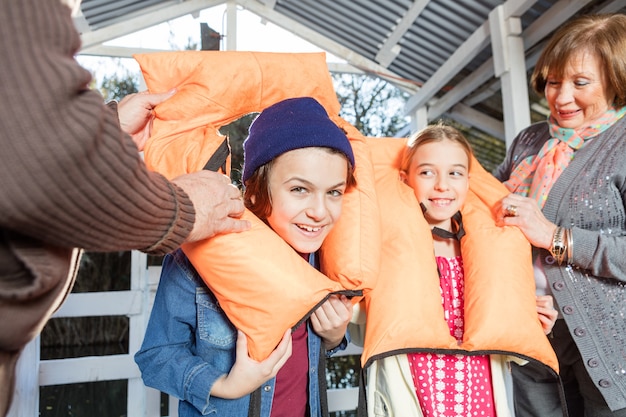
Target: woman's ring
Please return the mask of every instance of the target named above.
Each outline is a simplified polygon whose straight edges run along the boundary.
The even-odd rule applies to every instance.
[[[517,215],[517,211],[518,207],[514,205],[507,205],[505,208],[504,212],[504,216],[507,217],[516,217]]]

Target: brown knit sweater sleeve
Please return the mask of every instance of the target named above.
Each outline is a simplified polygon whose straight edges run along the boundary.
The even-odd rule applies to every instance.
[[[0,144],[0,228],[12,230],[51,244],[64,247],[81,247],[88,250],[105,251],[138,249],[155,253],[166,253],[178,247],[190,233],[196,216],[193,205],[184,192],[162,176],[147,170],[131,138],[120,130],[116,113],[104,105],[99,93],[86,89],[91,77],[73,58],[80,45],[80,39],[74,28],[68,8],[53,0],[1,0],[0,6]]]

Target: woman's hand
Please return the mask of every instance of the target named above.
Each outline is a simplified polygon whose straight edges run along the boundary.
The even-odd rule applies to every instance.
[[[537,296],[536,301],[538,316],[542,326],[545,334],[547,335],[551,332],[554,325],[557,319],[558,315],[558,311],[554,308],[553,297],[549,295],[545,295],[543,296]]]
[[[236,347],[236,359],[235,363],[228,374],[217,379],[212,388],[210,395],[216,397],[227,399],[235,399],[250,394],[271,378],[275,377],[292,353],[292,346],[291,329],[287,329],[280,343],[267,359],[260,362],[254,360],[249,357],[247,347],[247,338],[243,332],[238,331],[238,335]]]
[[[311,316],[311,323],[314,331],[322,338],[325,349],[330,350],[339,345],[342,341],[346,333],[348,324],[352,317],[352,313],[353,309],[351,301],[344,295],[339,296],[335,295],[331,295],[322,305],[315,310]]]
[[[496,221],[497,226],[517,226],[532,245],[538,248],[550,249],[552,247],[553,237],[557,226],[545,218],[535,200],[515,194],[509,194],[494,206]]]

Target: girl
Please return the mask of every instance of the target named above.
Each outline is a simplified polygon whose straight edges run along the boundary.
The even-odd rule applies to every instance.
[[[258,362],[248,357],[246,336],[234,328],[211,293],[181,250],[165,257],[158,289],[143,345],[134,357],[141,370],[145,384],[179,398],[179,416],[184,417],[211,414],[222,416],[265,416],[315,417],[326,415],[323,357],[347,346],[345,334],[352,312],[352,303],[344,296],[332,296],[313,312],[309,319],[292,332],[288,330],[275,351],[265,360]],[[348,138],[329,118],[323,107],[312,98],[295,98],[282,101],[264,110],[251,125],[249,136],[244,143],[244,166],[242,180],[245,186],[244,199],[246,206],[267,224],[314,267],[319,265],[317,252],[341,213],[342,196],[355,183],[353,174],[354,158]]]
[[[504,385],[505,356],[481,354],[468,355],[448,349],[439,349],[422,346],[420,351],[405,345],[391,355],[374,360],[367,368],[367,414],[371,416],[439,416],[446,417],[493,416],[504,417],[510,415]],[[469,142],[457,129],[439,124],[427,127],[412,137],[402,156],[400,167],[400,179],[411,187],[433,235],[434,254],[439,275],[439,290],[447,330],[458,345],[462,344],[465,328],[464,314],[465,310],[464,271],[460,240],[465,233],[460,211],[468,195],[470,164],[472,152]],[[545,333],[549,333],[557,314],[551,307],[551,298],[537,300],[539,316]],[[420,328],[402,329],[408,331],[428,333],[436,323],[419,323]],[[424,295],[414,294],[415,302],[426,305],[432,301],[424,299]],[[387,277],[388,280],[398,281],[402,277]]]
[[[428,128],[417,136],[404,155],[400,175],[401,179],[414,190],[415,195],[421,206],[426,220],[433,230],[434,251],[439,272],[442,300],[447,323],[453,336],[460,342],[464,331],[463,264],[458,237],[462,229],[460,211],[469,190],[469,175],[471,148],[464,136],[454,128],[440,125]],[[495,410],[489,359],[487,355],[475,356],[421,353],[412,353],[407,355],[414,387],[424,416],[496,416]],[[480,389],[470,387],[485,387]]]

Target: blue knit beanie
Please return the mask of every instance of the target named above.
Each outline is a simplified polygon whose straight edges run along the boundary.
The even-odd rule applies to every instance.
[[[244,185],[257,169],[284,153],[292,150],[309,147],[325,147],[335,149],[343,153],[354,168],[355,162],[353,152],[349,141],[346,135],[328,116],[325,110],[315,99],[307,97],[287,99],[277,103],[263,110],[250,126],[248,138],[243,142],[244,152],[244,164],[242,178]]]

